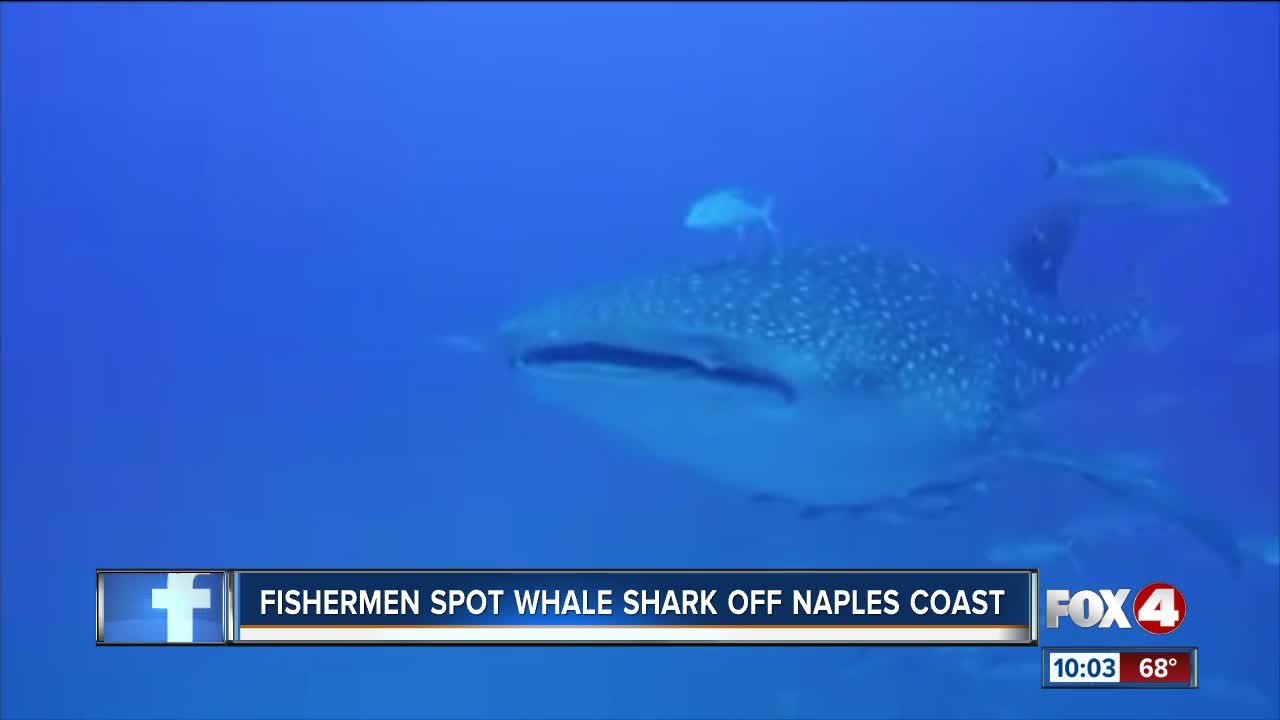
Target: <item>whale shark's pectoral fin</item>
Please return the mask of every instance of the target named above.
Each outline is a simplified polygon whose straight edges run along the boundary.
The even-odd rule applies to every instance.
[[[805,519],[810,519],[825,516],[835,511],[849,508],[842,506],[815,504],[802,504],[783,496],[770,493],[753,493],[750,498],[753,503],[787,504],[798,508],[798,516]]]
[[[941,494],[923,494],[921,495],[914,495],[892,505],[891,509],[899,514],[924,519],[936,519],[952,513],[959,505],[953,496]]]
[[[973,472],[960,475],[955,479],[917,487],[910,492],[908,497],[919,498],[938,497],[936,496],[948,497],[967,492],[972,492],[985,495],[986,489],[986,483],[983,475],[977,472]]]
[[[958,507],[953,498],[942,495],[923,495],[901,498],[895,498],[863,504],[822,505],[814,504],[800,505],[799,517],[803,519],[813,519],[837,515],[841,515],[847,518],[883,520],[898,524],[912,520],[929,520],[939,518],[950,513]]]
[[[1051,467],[1074,474],[1120,500],[1138,505],[1142,510],[1169,518],[1222,559],[1233,572],[1243,568],[1243,558],[1233,533],[1217,519],[1197,505],[1195,501],[1172,487],[1158,483],[1145,473],[1135,473],[1132,463],[1109,461],[1106,456],[1095,456],[1091,461],[1081,457],[1038,450],[1030,451],[1009,451],[1006,456]]]

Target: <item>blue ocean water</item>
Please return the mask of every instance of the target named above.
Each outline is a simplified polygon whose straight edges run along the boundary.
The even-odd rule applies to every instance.
[[[95,648],[88,581],[95,567],[983,567],[982,549],[1058,525],[1103,501],[1090,489],[1027,477],[953,518],[896,528],[801,517],[754,504],[528,398],[499,359],[447,339],[482,336],[525,303],[597,278],[722,256],[738,241],[681,229],[688,203],[715,186],[745,185],[777,196],[776,219],[787,242],[873,239],[935,260],[979,268],[997,258],[1008,227],[1042,191],[1044,156],[1158,149],[1195,159],[1228,189],[1230,206],[1196,211],[1122,214],[1088,227],[1066,275],[1073,297],[1089,297],[1092,278],[1140,255],[1144,287],[1178,336],[1161,352],[1110,354],[1063,399],[1058,430],[1075,441],[1158,455],[1166,479],[1241,529],[1274,534],[1280,521],[1280,387],[1273,349],[1279,314],[1280,14],[1275,3],[1055,4],[4,4],[0,9],[3,397],[0,713],[7,717],[1278,717],[1280,574],[1258,563],[1236,577],[1178,529],[1156,529],[1041,568],[1048,587],[1121,587],[1168,579],[1188,595],[1189,617],[1175,639],[1202,648],[1198,692],[1041,691],[1038,649],[790,648]],[[1146,643],[1133,632],[1058,631],[1054,644]]]

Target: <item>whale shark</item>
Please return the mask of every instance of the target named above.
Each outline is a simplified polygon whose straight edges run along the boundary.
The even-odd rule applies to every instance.
[[[1039,406],[1063,391],[1110,345],[1139,331],[1146,320],[1140,302],[1127,300],[1107,310],[1066,309],[1044,271],[1060,267],[1070,236],[1046,243],[1044,231],[1075,232],[1058,212],[1026,237],[1053,254],[1053,263],[1028,262],[1028,245],[1015,243],[1001,270],[982,280],[947,272],[916,258],[863,246],[778,246],[753,255],[597,284],[549,297],[517,313],[501,326],[498,339],[508,362],[534,394],[628,440],[646,452],[753,497],[787,501],[808,509],[843,509],[853,513],[888,507],[908,507],[922,498],[953,495],[995,462],[1026,462],[1050,466],[1093,482],[1116,495],[1152,500],[1150,482],[1110,471],[1103,462],[1046,448],[1030,429]],[[1235,565],[1239,554],[1230,534],[1191,511],[1191,504],[1164,501],[1168,513]]]

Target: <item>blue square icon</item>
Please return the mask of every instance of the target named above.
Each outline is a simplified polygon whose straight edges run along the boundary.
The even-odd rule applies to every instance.
[[[221,571],[98,571],[98,617],[97,638],[98,644],[221,644],[225,642],[225,573]]]

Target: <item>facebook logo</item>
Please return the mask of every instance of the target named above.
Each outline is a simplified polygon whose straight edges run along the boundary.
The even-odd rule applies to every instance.
[[[221,571],[197,572],[150,572],[100,571],[98,575],[98,642],[102,644],[168,643],[223,643],[225,639],[224,609],[225,599],[225,574]]]

